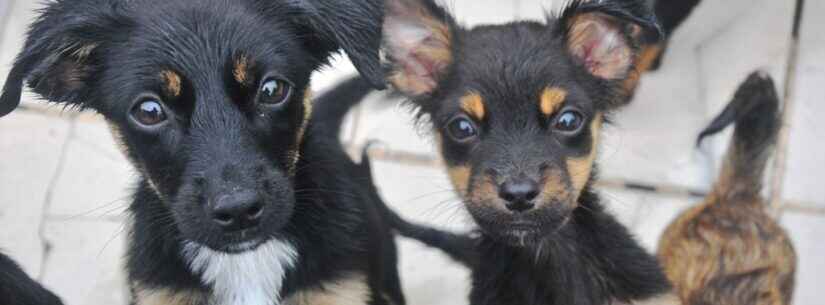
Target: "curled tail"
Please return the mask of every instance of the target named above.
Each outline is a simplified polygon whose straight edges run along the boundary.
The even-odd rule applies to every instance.
[[[318,131],[313,134],[320,135],[324,135],[336,141],[337,141],[344,118],[350,109],[362,101],[374,89],[368,81],[358,76],[355,76],[338,84],[315,99],[313,106],[311,121],[314,129]]]
[[[754,72],[740,86],[735,94],[733,99],[719,115],[701,132],[697,140],[697,144],[708,136],[718,133],[729,125],[735,122],[735,129],[718,179],[715,186],[715,191],[721,195],[728,197],[737,196],[758,196],[762,188],[763,174],[771,154],[781,123],[779,116],[779,100],[774,83],[770,76],[763,72]]]
[[[367,153],[370,145],[367,145],[362,152],[362,159],[359,170],[366,174],[360,176],[370,177],[366,183],[368,183],[368,189],[374,202],[378,203],[380,213],[390,224],[397,233],[406,237],[417,240],[430,247],[438,249],[444,252],[454,260],[471,268],[477,264],[476,252],[474,251],[476,242],[474,238],[466,234],[458,234],[409,222],[404,219],[387,206],[380,196],[375,184],[372,180],[370,160]]]

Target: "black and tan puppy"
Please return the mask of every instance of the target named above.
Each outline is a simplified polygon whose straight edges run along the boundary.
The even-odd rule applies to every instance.
[[[376,0],[329,1],[317,0],[214,0],[192,1],[143,0],[64,0],[49,2],[31,28],[26,44],[6,81],[0,101],[0,114],[6,114],[18,104],[24,82],[42,97],[55,103],[97,111],[107,120],[129,159],[141,175],[129,211],[133,219],[127,254],[128,278],[135,305],[240,305],[403,304],[395,267],[395,250],[390,231],[352,181],[344,153],[328,143],[337,143],[337,125],[328,123],[310,124],[309,75],[325,62],[341,46],[365,76],[377,82],[383,81],[378,60],[383,4]],[[335,120],[334,115],[320,113],[320,120]],[[323,99],[335,101],[334,94]]]
[[[597,195],[592,192],[600,134],[609,114],[625,102],[624,82],[635,66],[641,37],[659,36],[657,21],[641,1],[573,1],[557,16],[551,16],[544,23],[524,22],[463,28],[441,7],[429,0],[388,0],[384,26],[384,46],[390,65],[389,83],[407,97],[423,117],[428,117],[454,187],[482,233],[479,238],[450,234],[404,222],[390,211],[385,211],[401,233],[446,251],[473,268],[472,305],[616,304],[669,304],[678,302],[655,257],[645,251],[616,219],[604,210]]]
[[[9,305],[61,305],[63,304],[59,298],[32,279],[10,258],[0,252],[0,304]]]
[[[722,130],[735,122],[733,137],[717,181],[712,191],[703,203],[684,212],[667,228],[660,241],[658,254],[668,275],[685,304],[698,305],[724,304],[729,305],[791,305],[796,269],[796,256],[790,237],[768,213],[768,205],[761,195],[763,175],[781,125],[779,117],[779,100],[772,79],[761,71],[751,75],[740,87],[727,107],[700,135],[699,140]]]

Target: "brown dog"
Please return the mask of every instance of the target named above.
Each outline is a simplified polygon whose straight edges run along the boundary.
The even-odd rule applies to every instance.
[[[682,213],[668,228],[661,239],[658,255],[684,304],[765,305],[790,304],[796,266],[796,255],[788,235],[766,211],[767,205],[760,195],[763,173],[781,123],[778,117],[778,99],[772,80],[766,75],[758,72],[751,75],[740,87],[729,105],[700,135],[699,140],[722,129],[731,123],[736,123],[734,135],[717,182],[703,204]]]

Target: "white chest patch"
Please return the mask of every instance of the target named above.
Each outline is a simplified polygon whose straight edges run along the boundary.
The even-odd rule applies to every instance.
[[[210,299],[209,305],[280,305],[280,292],[286,272],[289,268],[293,267],[298,258],[297,252],[291,243],[273,239],[257,247],[257,249],[235,254],[230,254],[216,251],[204,246],[190,242],[184,246],[183,255],[189,262],[189,266],[192,271],[202,274],[201,279],[206,284],[210,284],[213,288],[213,293]]]

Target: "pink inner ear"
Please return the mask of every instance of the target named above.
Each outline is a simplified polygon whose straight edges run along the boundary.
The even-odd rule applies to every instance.
[[[595,14],[588,14],[583,16],[576,17],[570,30],[568,40],[570,52],[582,62],[592,75],[605,79],[624,78],[632,66],[633,61],[631,48],[617,25],[608,17]]]
[[[389,79],[393,86],[406,94],[414,96],[428,94],[435,90],[440,75],[452,61],[450,46],[451,39],[448,25],[428,14],[423,8],[414,6],[410,7],[410,3],[399,0],[388,2],[388,10],[384,25],[385,46],[389,55],[393,60],[394,70]]]

